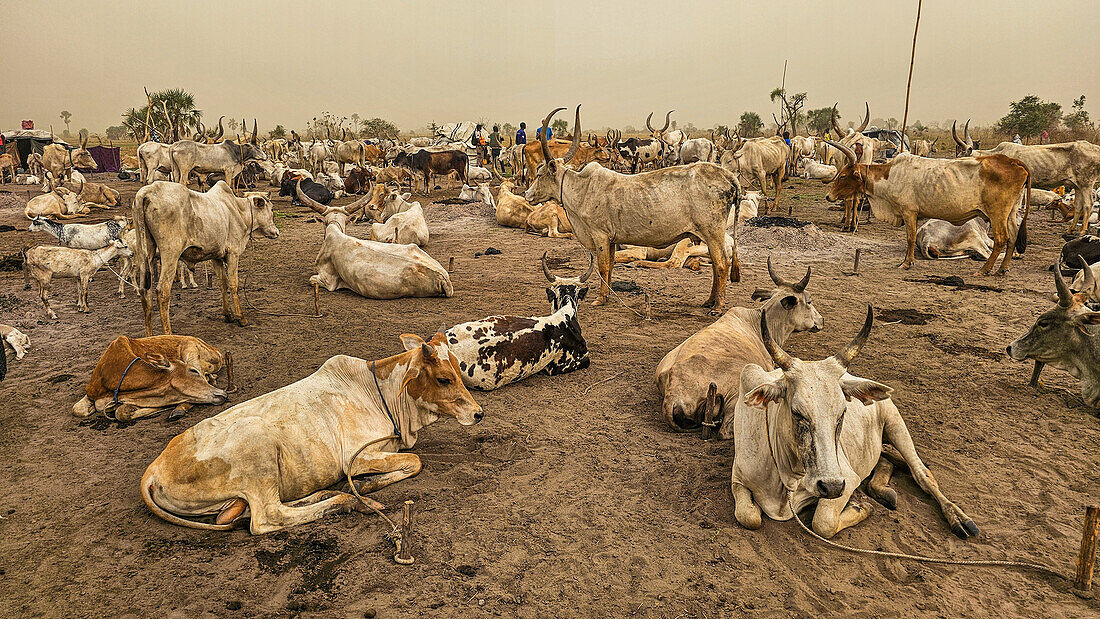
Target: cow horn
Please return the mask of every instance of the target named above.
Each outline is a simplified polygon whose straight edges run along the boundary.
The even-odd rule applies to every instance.
[[[826,143],[843,152],[853,165],[858,163],[858,159],[852,149],[838,142],[831,140],[827,140]]]
[[[664,133],[668,128],[670,124],[670,115],[676,110],[671,110],[666,113],[666,117],[664,126],[659,133]]]
[[[837,110],[838,102],[833,105],[831,116],[831,122],[835,131],[837,132],[838,138],[844,135],[844,133],[837,121],[838,119],[838,112]]]
[[[369,192],[361,198],[343,207],[347,212],[350,215],[361,209],[363,209],[373,196]]]
[[[808,266],[806,273],[802,280],[792,286],[795,291],[800,293],[804,292],[804,291],[808,284],[811,276],[811,267]]]
[[[224,128],[223,123],[224,115],[219,117],[218,124],[218,130],[216,135],[212,136],[212,138],[215,143],[221,140],[224,136]]]
[[[852,341],[834,357],[844,368],[848,368],[866,342],[870,332],[874,317],[872,304],[868,304],[866,317],[862,328]]]
[[[652,127],[651,123],[651,119],[653,114],[652,112],[647,116],[646,123],[647,129],[651,132],[649,133],[654,133],[657,131]]]
[[[557,278],[553,276],[549,269],[546,261],[547,253],[545,250],[541,258],[542,271],[544,275],[548,282],[555,283]]]
[[[968,119],[964,126],[964,139],[965,145],[969,151],[973,151],[975,147],[974,148],[974,143],[970,136],[968,128],[971,119]]]
[[[1062,262],[1060,258],[1055,269],[1055,280],[1058,297],[1058,304],[1062,307],[1067,308],[1072,306],[1073,302],[1073,294],[1061,273],[1062,269]]]
[[[88,139],[88,132],[82,129],[79,133],[80,145],[81,148],[84,149],[86,148]]]
[[[301,179],[298,179],[295,184],[296,195],[299,199],[313,210],[322,215],[324,215],[328,209],[326,206],[312,199],[302,191],[300,187]]]
[[[952,136],[957,146],[964,147],[966,146],[964,142],[958,137],[957,132],[957,121],[953,121],[952,126],[952,131],[951,129]]]
[[[590,260],[588,268],[585,273],[580,280],[582,283],[587,281],[593,272],[595,266],[593,254],[589,251],[589,256]]]
[[[1083,256],[1079,255],[1078,257],[1083,267],[1084,283],[1083,281],[1084,286],[1083,291],[1091,293],[1095,287],[1095,278],[1088,263]]]
[[[793,366],[793,361],[792,357],[776,344],[770,335],[767,323],[767,313],[761,310],[760,325],[761,338],[767,351],[771,357],[775,365],[784,371],[788,371]]]
[[[542,121],[542,131],[540,132],[539,139],[544,158],[547,163],[553,159],[548,147],[548,143],[546,135],[549,124],[554,115],[558,112],[565,109],[564,107],[559,107],[550,112],[546,118]]]
[[[572,144],[563,159],[563,163],[567,163],[573,158],[577,151],[580,143],[581,128],[580,123],[580,104],[578,104],[576,110],[574,127]]]
[[[251,142],[254,145],[258,145],[258,123],[256,118],[254,118],[254,122],[252,135]]]
[[[868,125],[869,121],[869,104],[865,101],[865,116],[861,124],[857,130],[856,128],[856,133],[860,133],[866,129]]]
[[[767,261],[767,266],[769,275],[772,280],[777,286],[789,285],[775,272],[770,256],[768,256]]]
[[[341,142],[346,141],[346,133],[347,135],[346,128],[341,127]]]

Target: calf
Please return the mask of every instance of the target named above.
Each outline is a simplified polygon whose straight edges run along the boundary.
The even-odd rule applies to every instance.
[[[801,160],[803,168],[802,179],[832,180],[836,176],[837,170],[835,166],[819,163],[808,157],[803,157]]]
[[[379,184],[391,183],[395,183],[401,186],[407,186],[411,191],[413,179],[412,173],[408,169],[401,167],[387,167],[383,168],[374,168],[375,178],[375,182]]]
[[[1017,361],[1034,360],[1035,364],[1031,384],[1037,387],[1039,375],[1045,363],[1064,370],[1080,381],[1082,396],[1087,405],[1095,408],[1100,407],[1100,337],[1092,327],[1100,323],[1100,312],[1091,311],[1086,304],[1089,299],[1089,292],[1073,293],[1061,274],[1061,269],[1059,264],[1054,272],[1058,298],[1056,306],[1040,315],[1027,333],[1009,344],[1006,349],[1009,357]],[[1091,269],[1086,269],[1086,273],[1082,275],[1084,286],[1090,290],[1096,287]]]
[[[584,283],[592,273],[594,266],[591,256],[587,272],[581,277],[559,277],[551,274],[544,253],[542,257],[542,270],[550,285],[545,289],[553,311],[550,315],[541,317],[495,316],[454,326],[445,332],[448,347],[457,360],[462,380],[467,387],[485,390],[493,390],[540,372],[555,375],[586,368],[589,364],[587,345],[582,335],[577,315],[579,302],[585,298],[588,288]]]
[[[202,421],[175,438],[145,471],[140,484],[141,499],[154,514],[171,523],[197,529],[229,531],[238,519],[248,518],[251,534],[263,534],[349,510],[368,511],[354,495],[326,488],[353,476],[375,474],[357,487],[362,495],[417,474],[422,469],[418,456],[403,451],[413,448],[421,429],[441,418],[453,418],[466,427],[478,423],[484,414],[458,377],[455,360],[439,334],[427,342],[412,334],[401,335],[406,352],[373,362],[342,355],[330,358],[317,371],[302,380],[240,404]],[[213,524],[197,520],[212,515]],[[381,504],[365,499],[374,509]]]
[[[735,446],[731,481],[735,519],[749,530],[762,526],[762,514],[783,522],[816,503],[811,527],[825,539],[866,519],[871,513],[870,506],[849,500],[865,479],[867,494],[891,510],[897,507],[897,493],[887,485],[894,465],[883,454],[884,441],[894,445],[918,485],[936,500],[952,532],[963,540],[980,532],[972,520],[941,492],[934,477],[919,457],[903,418],[890,398],[891,387],[847,373],[849,366],[867,340],[873,321],[873,309],[868,305],[864,325],[852,342],[835,355],[821,361],[803,361],[789,355],[771,338],[767,317],[761,313],[759,326],[762,342],[775,369],[770,370],[751,362],[741,371],[733,418]]]
[[[548,200],[534,207],[526,219],[523,226],[525,231],[550,238],[573,238],[573,230],[565,211],[556,200]]]
[[[9,182],[14,183],[16,175],[15,168],[15,159],[8,153],[0,154],[0,183]],[[5,180],[10,173],[10,181]]]
[[[476,186],[464,185],[458,197],[461,200],[469,202],[481,202],[489,205],[495,208],[495,202],[488,186],[485,182]]]
[[[105,247],[96,250],[76,249],[66,247],[38,246],[27,250],[24,265],[25,289],[29,289],[32,277],[37,283],[40,291],[40,296],[48,316],[52,319],[58,317],[49,305],[49,288],[53,277],[63,277],[78,278],[78,290],[77,311],[88,312],[87,299],[87,287],[92,276],[108,262],[118,256],[133,256],[132,251],[120,240],[116,239]]]
[[[120,237],[124,228],[128,225],[125,218],[103,222],[96,224],[65,224],[57,222],[39,216],[32,219],[27,231],[35,232],[44,231],[57,238],[60,245],[77,249],[93,250],[104,247]]]
[[[223,404],[228,394],[207,381],[225,365],[228,377],[232,377],[228,357],[201,339],[188,336],[162,335],[133,339],[123,336],[116,338],[102,354],[84,390],[86,395],[73,406],[73,415],[84,419],[98,412],[113,414],[118,420],[127,422],[153,415],[165,408],[174,407],[169,420],[180,417],[195,404]]]
[[[499,187],[496,201],[495,214],[497,223],[502,226],[518,228],[523,227],[534,208],[529,202],[520,195],[513,193],[515,186],[511,181],[504,181]]]
[[[917,229],[916,245],[921,256],[930,259],[971,257],[976,260],[987,260],[992,251],[993,243],[981,222],[976,219],[972,219],[961,225],[955,225],[947,221],[936,219],[929,219]]]
[[[810,267],[801,281],[789,282],[780,277],[773,268],[768,258],[768,273],[776,288],[758,289],[752,293],[752,299],[765,301],[760,308],[734,307],[715,322],[690,337],[667,354],[658,365],[655,375],[658,390],[663,399],[662,418],[676,432],[698,431],[708,416],[717,424],[721,420],[720,438],[727,439],[732,436],[732,415],[737,398],[738,381],[742,368],[751,362],[768,368],[770,364],[758,327],[761,317],[765,317],[776,337],[784,342],[792,333],[821,330],[824,322],[806,289],[811,275]],[[714,410],[705,410],[712,384],[715,392]]]

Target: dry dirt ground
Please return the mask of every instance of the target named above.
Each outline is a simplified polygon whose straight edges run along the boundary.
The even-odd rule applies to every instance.
[[[26,360],[12,363],[0,393],[0,614],[7,616],[449,616],[642,616],[715,618],[729,616],[1098,616],[1100,602],[1079,600],[1056,578],[1016,570],[928,565],[849,554],[823,546],[790,523],[766,522],[760,531],[745,531],[733,519],[729,482],[733,442],[704,442],[696,435],[673,434],[661,421],[653,371],[665,352],[713,320],[700,306],[709,289],[710,272],[616,269],[615,280],[636,282],[645,291],[600,308],[584,302],[580,319],[592,356],[591,368],[559,377],[537,376],[495,392],[475,394],[488,416],[472,429],[443,421],[423,432],[415,450],[426,463],[422,474],[374,494],[393,513],[408,498],[418,509],[414,566],[396,566],[381,519],[352,513],[268,536],[196,531],[165,524],[143,506],[136,490],[141,473],[175,434],[222,409],[304,377],[337,352],[375,360],[398,352],[403,331],[429,335],[440,327],[496,313],[541,314],[548,309],[537,259],[545,251],[570,259],[563,272],[585,268],[585,253],[573,239],[550,240],[495,226],[486,207],[429,205],[430,253],[443,263],[455,257],[453,299],[366,300],[346,291],[320,294],[324,318],[266,316],[248,307],[254,325],[243,329],[222,322],[217,292],[203,288],[173,294],[176,333],[196,335],[235,355],[239,391],[225,407],[199,407],[176,423],[153,417],[125,427],[103,420],[81,423],[69,414],[102,350],[116,335],[142,335],[140,302],[132,293],[118,301],[114,275],[102,270],[91,287],[89,315],[75,313],[75,281],[55,281],[53,296],[60,320],[46,321],[35,292],[22,290],[21,272],[0,272],[0,321],[26,330],[34,346]],[[867,302],[873,302],[881,317],[853,372],[891,385],[921,454],[945,491],[981,526],[981,536],[963,543],[951,534],[933,502],[902,472],[893,480],[902,500],[896,513],[875,504],[873,517],[836,537],[842,543],[868,548],[951,557],[1031,560],[1068,573],[1077,552],[1084,506],[1100,496],[1100,417],[1082,405],[1074,379],[1048,368],[1046,393],[1027,388],[1031,367],[1006,359],[1003,348],[1051,304],[1054,283],[1048,270],[1062,241],[1045,213],[1031,213],[1031,247],[1006,278],[973,278],[976,261],[919,262],[910,272],[894,269],[903,252],[903,232],[878,222],[861,226],[858,236],[843,235],[818,183],[793,181],[786,192],[798,216],[821,226],[820,238],[756,230],[742,236],[743,281],[728,290],[728,303],[747,306],[752,289],[767,285],[766,254],[791,279],[813,265],[810,290],[827,324],[822,333],[795,335],[786,348],[812,360],[831,354],[857,331]],[[250,306],[273,312],[312,314],[311,276],[322,229],[285,199],[277,199],[280,240],[257,239],[242,263]],[[52,239],[28,233],[22,211],[25,187],[0,196],[0,223],[18,228],[0,233],[0,255]],[[1002,292],[947,288],[923,280],[933,274],[1004,288]],[[855,247],[864,247],[859,276],[848,275]],[[112,181],[129,205],[137,184]],[[491,245],[504,253],[475,258]]]

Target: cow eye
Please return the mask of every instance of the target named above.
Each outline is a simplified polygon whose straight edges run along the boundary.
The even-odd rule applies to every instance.
[[[1042,319],[1038,321],[1038,326],[1043,329],[1048,329],[1051,325],[1051,320],[1049,319]]]
[[[189,372],[196,375],[200,375],[201,377],[201,374],[197,369],[193,368],[189,368]]]
[[[806,422],[807,418],[799,410],[791,408],[791,412],[793,419],[797,422]]]
[[[437,378],[437,381],[440,386],[447,386],[451,384],[452,380],[449,378],[443,377],[439,377],[441,378]]]

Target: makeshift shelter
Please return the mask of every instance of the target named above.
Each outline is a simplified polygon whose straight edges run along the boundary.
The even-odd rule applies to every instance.
[[[97,164],[97,168],[93,169],[77,168],[82,171],[87,172],[118,172],[121,168],[120,147],[98,146],[88,147],[87,149]]]
[[[68,148],[72,147],[46,130],[12,130],[1,134],[5,143],[15,143],[18,156],[17,166],[26,169],[27,157],[32,153],[42,153],[45,146],[55,142]]]

